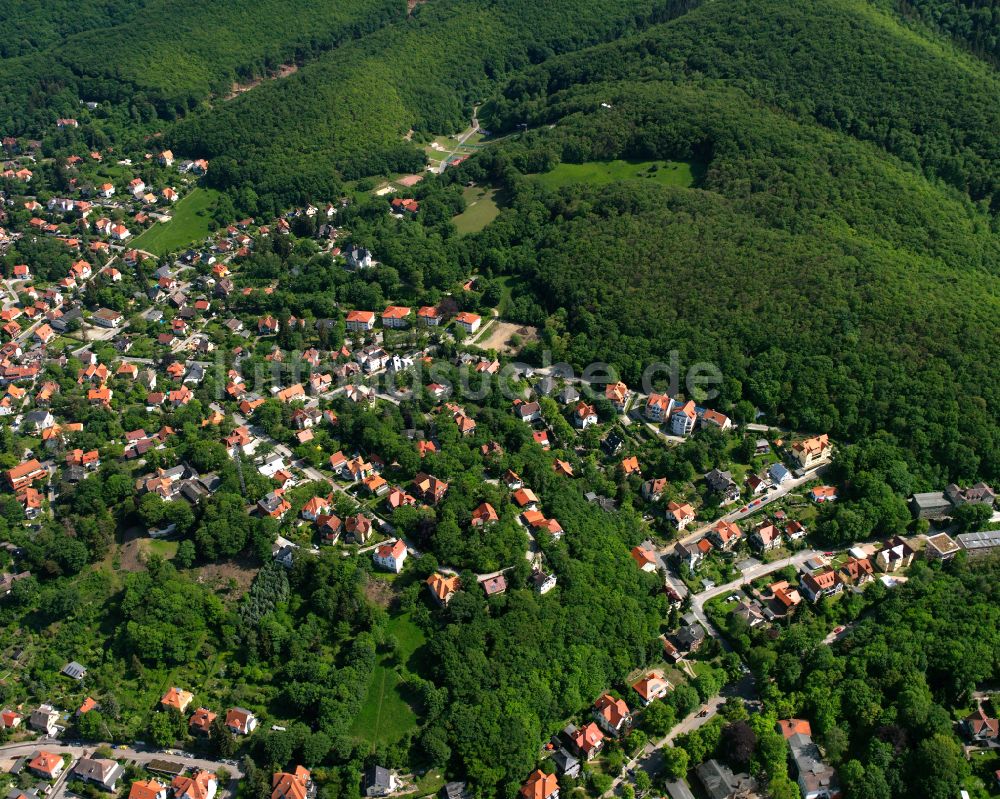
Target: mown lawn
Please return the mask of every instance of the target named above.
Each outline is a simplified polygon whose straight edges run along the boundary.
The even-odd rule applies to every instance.
[[[499,213],[499,208],[495,200],[496,190],[484,187],[466,187],[463,191],[463,197],[466,203],[466,207],[464,211],[452,218],[459,234],[464,235],[479,232],[495,219]]]
[[[133,247],[159,255],[183,249],[206,238],[209,234],[210,212],[219,194],[216,190],[199,187],[173,205],[171,222],[157,223],[132,241]]]
[[[536,175],[534,178],[550,188],[558,188],[579,183],[602,185],[622,180],[645,179],[659,184],[686,187],[694,185],[704,172],[704,166],[696,163],[667,161],[628,161],[619,159],[606,162],[585,162],[581,164],[561,163],[549,172]]]
[[[417,724],[417,714],[405,697],[400,682],[397,664],[403,664],[413,671],[414,665],[411,660],[425,641],[424,633],[413,622],[407,614],[391,618],[388,627],[388,634],[394,637],[398,644],[396,652],[380,654],[371,679],[364,703],[351,729],[353,735],[375,746],[381,743],[392,743],[400,738]]]

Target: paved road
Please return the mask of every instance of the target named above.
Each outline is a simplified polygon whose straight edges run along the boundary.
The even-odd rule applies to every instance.
[[[164,759],[190,767],[213,771],[225,769],[236,778],[242,778],[243,774],[238,764],[231,765],[220,761],[214,761],[192,756],[173,756],[157,748],[131,748],[115,749],[114,758],[121,760],[134,760],[140,763],[146,763],[155,759]],[[59,753],[70,753],[76,760],[102,746],[112,745],[95,743],[90,744],[66,743],[50,738],[41,738],[35,741],[8,744],[0,746],[0,758],[16,759],[40,750],[49,750]]]
[[[784,559],[768,563],[759,563],[742,572],[740,577],[730,582],[699,593],[692,596],[692,611],[711,636],[719,637],[719,634],[710,623],[704,611],[704,606],[706,602],[716,597],[736,591],[744,584],[755,580],[763,576],[792,565],[798,568],[807,560],[822,553],[812,549],[804,550]]]
[[[740,681],[723,689],[722,693],[706,702],[679,723],[663,738],[655,742],[648,743],[644,749],[627,763],[621,775],[614,780],[610,789],[602,796],[606,799],[620,793],[622,785],[633,780],[628,772],[634,772],[635,768],[639,768],[648,773],[654,780],[663,768],[663,760],[662,749],[673,742],[677,737],[688,733],[712,721],[729,696],[739,696],[745,699],[754,699],[758,696],[752,675],[747,675]]]
[[[786,496],[807,482],[815,478],[826,469],[829,463],[824,463],[810,470],[798,478],[790,479],[773,491],[768,492],[757,500],[761,503],[751,508],[747,505],[740,504],[737,508],[716,520],[702,526],[671,542],[665,552],[671,551],[676,543],[688,544],[698,540],[710,531],[713,526],[721,520],[736,522],[747,518],[759,512],[768,505]]]

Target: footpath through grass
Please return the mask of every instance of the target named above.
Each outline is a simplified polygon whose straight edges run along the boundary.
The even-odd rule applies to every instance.
[[[495,219],[499,213],[499,208],[496,201],[496,190],[485,187],[474,186],[463,189],[463,197],[466,203],[466,209],[452,219],[456,226],[458,233],[462,235],[479,232]]]
[[[549,172],[535,175],[535,179],[550,188],[558,188],[579,183],[587,183],[595,185],[603,185],[622,180],[645,179],[659,184],[686,187],[694,186],[704,172],[704,166],[696,163],[668,161],[629,161],[619,159],[605,162],[592,161],[579,164],[561,163]]]
[[[220,194],[216,190],[199,186],[172,207],[172,219],[166,223],[157,223],[132,241],[132,246],[159,256],[174,251],[180,250],[204,240],[210,233],[211,210]]]
[[[375,746],[395,742],[417,725],[417,714],[405,697],[399,674],[399,664],[406,666],[410,671],[416,670],[411,660],[425,641],[425,636],[408,614],[391,618],[388,625],[388,634],[396,639],[398,646],[394,653],[383,653],[379,655],[363,705],[351,728],[352,735]]]

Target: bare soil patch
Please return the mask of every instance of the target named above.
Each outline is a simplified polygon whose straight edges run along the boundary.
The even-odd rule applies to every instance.
[[[197,582],[207,585],[224,594],[223,598],[227,601],[237,601],[247,592],[257,572],[257,568],[249,557],[230,560],[207,564],[195,570]]]
[[[294,64],[286,64],[280,66],[274,74],[264,77],[260,77],[248,82],[233,82],[230,91],[223,99],[230,100],[245,92],[249,91],[258,86],[266,80],[272,80],[281,79],[293,74],[298,71],[298,65]]]
[[[376,579],[369,579],[365,586],[364,591],[366,598],[374,604],[385,608],[389,608],[394,597],[394,593],[391,584],[385,581]]]
[[[495,320],[489,328],[485,339],[476,342],[476,346],[483,349],[494,350],[507,354],[512,354],[529,342],[537,340],[538,336],[537,328],[529,326]],[[509,343],[513,336],[517,336],[521,339],[520,347],[512,347]]]

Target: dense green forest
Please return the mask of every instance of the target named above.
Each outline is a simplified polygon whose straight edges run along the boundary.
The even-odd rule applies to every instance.
[[[92,28],[74,33],[67,24],[61,31],[69,36],[40,50],[3,61],[4,81],[0,89],[0,129],[6,134],[40,135],[52,129],[56,117],[76,117],[128,139],[144,125],[183,116],[213,95],[227,95],[232,83],[266,75],[286,64],[296,64],[345,41],[405,17],[405,0],[343,0],[333,3],[310,0],[234,0],[206,3],[195,0],[150,0],[111,24],[95,24]],[[103,106],[92,114],[82,112],[80,100],[99,101]],[[60,2],[52,16],[41,15],[56,25]],[[110,16],[114,9],[104,4]]]
[[[878,585],[866,590],[864,600],[852,597],[853,615],[861,613],[852,632],[833,648],[819,644],[829,628],[827,601],[805,612],[776,638],[755,634],[744,654],[764,684],[763,700],[783,718],[803,715],[812,720],[812,731],[838,769],[848,795],[857,799],[885,799],[916,796],[939,799],[957,796],[970,767],[952,728],[954,717],[964,715],[975,704],[972,695],[978,684],[995,676],[1000,638],[1000,617],[997,610],[1000,563],[994,560],[974,566],[956,562],[943,571],[920,563],[906,584],[887,593]]]
[[[4,0],[0,4],[0,58],[22,55],[57,44],[65,37],[88,30],[121,24],[146,4],[145,0]]]
[[[525,99],[540,90],[550,92],[583,82],[658,78],[677,81],[717,78],[786,113],[879,145],[890,153],[968,192],[974,199],[991,201],[999,186],[1000,113],[990,99],[1000,89],[1000,80],[990,68],[936,41],[916,35],[870,5],[854,0],[742,0],[732,3],[706,3],[668,24],[650,29],[637,36],[551,62],[513,82],[509,94]],[[524,109],[519,109],[515,121],[521,121]]]
[[[797,428],[828,430],[855,440],[882,428],[898,436],[929,481],[998,474],[997,389],[989,370],[995,349],[991,318],[996,317],[998,252],[989,215],[952,190],[926,182],[916,170],[846,136],[792,120],[715,81],[629,83],[617,81],[555,93],[538,118],[559,118],[559,125],[490,152],[454,175],[506,181],[513,191],[512,206],[470,244],[470,261],[525,277],[542,307],[513,303],[526,322],[549,321],[547,345],[576,365],[596,356],[614,363],[634,382],[650,360],[677,348],[684,363],[711,359],[725,374],[723,402],[745,398]],[[699,189],[671,188],[640,180],[601,189],[579,186],[548,193],[523,175],[547,170],[559,161],[603,160],[625,156],[703,160],[709,165]]]
[[[895,7],[904,18],[918,19],[948,35],[979,57],[995,65],[1000,64],[1000,5],[994,0],[896,0]]]
[[[547,0],[543,3],[506,0],[485,4],[468,0],[445,0],[418,7],[412,21],[389,27],[319,59],[286,80],[265,85],[253,93],[182,123],[168,135],[178,150],[213,158],[212,181],[220,187],[254,187],[239,197],[247,210],[267,212],[336,190],[336,173],[347,179],[388,172],[420,170],[424,154],[402,140],[408,129],[450,133],[468,124],[471,104],[482,98],[491,83],[556,53],[615,37],[678,12],[685,4],[647,0]]]

